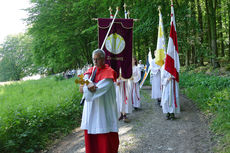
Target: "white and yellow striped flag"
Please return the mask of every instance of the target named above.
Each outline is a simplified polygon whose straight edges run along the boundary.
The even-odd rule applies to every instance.
[[[155,63],[160,66],[162,66],[164,63],[166,49],[165,46],[165,40],[163,26],[163,22],[161,12],[159,7],[159,21],[158,34],[157,47],[156,52]]]

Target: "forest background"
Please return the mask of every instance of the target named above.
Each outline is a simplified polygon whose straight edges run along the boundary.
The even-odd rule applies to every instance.
[[[16,35],[7,37],[0,48],[0,81],[18,80],[25,76],[31,75],[34,73],[45,73],[52,74],[83,67],[86,63],[92,63],[91,55],[92,51],[98,47],[98,33],[97,22],[92,18],[109,18],[109,13],[108,9],[111,5],[114,14],[117,6],[120,8],[118,18],[124,18],[124,11],[123,6],[125,2],[131,18],[139,19],[139,21],[134,23],[133,38],[133,55],[145,62],[147,57],[149,46],[153,52],[156,49],[159,17],[158,7],[161,6],[166,42],[167,45],[170,27],[170,6],[171,2],[168,0],[138,0],[134,1],[128,0],[126,1],[122,0],[118,1],[112,0],[81,0],[77,1],[71,0],[31,0],[32,7],[27,9],[29,16],[26,20],[29,28],[26,33]],[[180,61],[181,65],[188,68],[202,66],[202,70],[218,68],[223,72],[230,71],[230,47],[229,43],[230,35],[230,2],[226,0],[175,0],[174,3]]]

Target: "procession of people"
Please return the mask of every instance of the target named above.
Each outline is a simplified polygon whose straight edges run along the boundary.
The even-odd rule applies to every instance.
[[[132,120],[128,119],[128,114],[131,114],[135,110],[140,110],[141,107],[140,90],[139,82],[141,78],[141,72],[137,65],[137,61],[136,57],[132,57],[132,77],[127,80],[120,78],[117,79],[117,74],[109,65],[105,64],[105,54],[103,50],[98,49],[93,52],[92,57],[94,64],[94,66],[88,69],[84,74],[84,79],[88,79],[92,81],[87,85],[80,85],[80,92],[82,92],[86,101],[84,105],[82,118],[81,129],[83,129],[85,134],[85,140],[86,152],[89,153],[95,152],[95,150],[101,150],[97,152],[108,153],[117,153],[119,144],[118,127],[118,122],[121,121],[128,123]],[[170,120],[168,119],[175,120],[175,114],[180,112],[180,107],[178,99],[175,103],[176,97],[170,98],[170,88],[171,83],[169,82],[174,79],[168,72],[164,70],[164,65],[161,67],[155,64],[155,57],[151,62],[150,68],[153,75],[152,84],[152,99],[156,100],[157,102],[161,102],[159,106],[162,106],[163,113],[167,114],[165,119]]]
[[[98,19],[99,43],[100,48],[93,51],[92,56],[92,60],[94,65],[84,72],[84,80],[87,81],[80,85],[80,91],[83,95],[84,105],[83,109],[81,127],[84,131],[85,137],[85,143],[86,153],[117,153],[119,146],[118,122],[124,122],[128,124],[133,121],[128,116],[135,111],[141,110],[141,103],[140,90],[150,70],[152,88],[151,98],[158,103],[163,112],[166,116],[166,120],[172,120],[176,119],[176,113],[180,113],[179,92],[179,78],[178,74],[179,70],[179,57],[177,49],[177,40],[173,40],[176,36],[172,37],[169,41],[167,55],[165,56],[166,53],[160,9],[159,10],[159,26],[157,48],[154,52],[154,58],[148,58],[145,67],[140,59],[137,65],[137,58],[132,55],[132,36],[133,20],[129,20],[129,14],[126,14],[126,5],[124,5],[125,15],[125,19],[117,19],[115,23],[114,21],[118,12],[118,7],[114,17],[111,13],[111,7],[110,10],[110,17],[113,19]],[[172,10],[171,19],[172,30],[175,32],[174,17],[173,5],[171,5]],[[109,35],[111,29],[112,29],[112,33]],[[150,49],[150,56],[152,57]]]

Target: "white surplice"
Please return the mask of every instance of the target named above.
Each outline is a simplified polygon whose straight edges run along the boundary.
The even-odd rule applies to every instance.
[[[151,62],[150,67],[152,78],[152,99],[156,99],[161,98],[162,94],[161,89],[161,74],[160,69],[161,67],[159,65],[155,64],[155,60],[154,58]]]
[[[116,94],[116,100],[118,113],[120,113],[120,103],[119,105],[120,101],[120,94],[119,96],[120,92],[120,91],[119,87],[120,89],[119,84],[118,86],[116,82],[114,83]],[[117,81],[118,81],[118,80],[117,79]]]
[[[132,113],[132,108],[133,110],[132,106],[131,95],[131,89],[130,84],[128,80],[116,80],[121,84],[118,87],[117,101],[119,110],[120,113],[124,113],[129,114],[127,113]]]
[[[118,114],[116,100],[116,95],[115,90],[114,83],[112,79],[104,79],[95,84],[97,87],[95,92],[90,92],[85,84],[84,88],[83,86],[83,91],[85,99],[84,107],[82,116],[81,129],[88,130],[88,134],[99,134],[113,132],[118,132],[118,124],[117,126],[118,118]]]
[[[141,72],[139,68],[137,67],[139,66],[133,66],[133,72],[132,74],[133,80],[131,80],[132,85],[130,89],[131,89],[132,95],[132,101],[133,107],[140,108],[140,102],[141,104],[140,97],[140,87],[139,82],[141,78]]]
[[[162,81],[163,89],[162,95],[161,102],[163,113],[180,113],[179,93],[179,86],[176,80],[175,83],[175,94],[174,91],[174,80],[168,81],[168,80],[171,76],[171,74],[166,71],[163,65],[161,77]],[[174,97],[174,93],[176,96],[176,102],[175,104]],[[176,106],[177,104],[177,108]]]

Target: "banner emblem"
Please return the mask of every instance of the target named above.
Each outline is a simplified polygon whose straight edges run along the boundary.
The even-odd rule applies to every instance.
[[[125,47],[125,43],[124,38],[120,35],[116,33],[111,34],[108,38],[107,37],[106,43],[105,45],[107,50],[112,53],[115,54],[119,54],[123,51]]]

